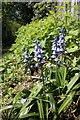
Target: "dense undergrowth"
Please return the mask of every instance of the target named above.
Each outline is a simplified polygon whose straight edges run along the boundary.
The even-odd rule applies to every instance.
[[[4,106],[1,110],[3,119],[6,120],[6,118],[12,120],[19,120],[17,119],[26,120],[24,119],[29,120],[30,118],[33,120],[41,119],[44,120],[57,120],[62,119],[66,120],[68,116],[67,116],[66,112],[74,102],[77,104],[72,110],[71,113],[73,115],[78,111],[78,104],[80,103],[79,96],[80,92],[79,87],[80,89],[80,82],[79,84],[80,76],[80,45],[79,40],[80,42],[79,24],[78,20],[76,20],[72,17],[70,12],[66,14],[61,14],[63,13],[59,12],[56,14],[51,11],[50,12],[51,15],[46,18],[42,19],[38,21],[34,21],[30,24],[23,26],[17,31],[16,35],[17,37],[14,44],[12,46],[9,53],[8,53],[3,56],[2,65],[1,63],[2,69],[1,67],[2,77],[1,75],[2,80],[0,84],[2,85],[2,90],[3,94],[2,99],[2,106]],[[64,40],[65,40],[65,45],[62,43],[59,45],[65,48],[61,51],[57,51],[56,56],[60,59],[54,60],[52,56],[54,51],[55,50],[51,47],[53,46],[59,42],[59,39]],[[62,28],[66,28],[66,35],[64,35],[62,31],[61,33]],[[35,40],[38,40],[37,46],[37,50],[36,50],[35,45]],[[35,51],[39,51],[37,52],[38,55],[37,60],[35,59],[36,55]],[[55,42],[55,38],[57,34],[59,37]],[[28,81],[30,80],[31,87],[29,86],[28,85]],[[64,114],[66,114],[65,118],[62,118],[62,116],[65,116]],[[78,115],[80,114],[76,115],[75,114],[75,119]],[[61,20],[61,15],[63,15],[62,19]],[[63,35],[61,39],[60,35]],[[67,22],[66,24],[66,20],[67,18]],[[44,62],[41,61],[44,60]],[[57,53],[60,52],[59,54]]]

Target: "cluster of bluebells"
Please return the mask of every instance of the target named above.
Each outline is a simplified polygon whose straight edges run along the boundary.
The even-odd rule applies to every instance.
[[[23,59],[24,65],[25,67],[27,64],[28,59],[30,55],[25,49],[24,45],[22,49],[24,51],[23,55],[24,57],[24,61]]]
[[[43,50],[42,50],[41,46],[39,46],[38,40],[35,41],[34,50],[34,55],[33,59],[27,51],[26,51],[24,46],[23,45],[22,51],[24,51],[23,55],[24,57],[24,61],[23,59],[24,65],[25,68],[26,66],[27,72],[30,72],[32,70],[34,69],[32,68],[36,68],[36,70],[39,66],[40,65],[45,63],[44,54]]]
[[[41,46],[39,44],[38,40],[35,41],[34,50],[34,57],[32,58],[28,52],[26,50],[24,46],[23,46],[22,50],[25,52],[23,54],[24,58],[23,63],[24,61],[24,65],[27,69],[27,72],[30,72],[32,70],[30,69],[37,68],[46,62],[44,57],[44,53]],[[52,44],[52,54],[51,58],[55,61],[57,62],[64,51],[65,49],[64,50],[65,46],[65,40],[66,30],[63,26],[61,30],[60,29],[60,34],[58,35],[56,35],[55,39],[54,37],[54,42]]]
[[[57,62],[59,60],[59,56],[63,53],[65,49],[64,50],[65,44],[65,40],[66,30],[63,26],[62,28],[59,35],[58,35],[54,38],[54,42],[52,44],[52,54],[51,58],[55,61]]]
[[[26,51],[24,46],[23,45],[22,50],[24,51],[23,55],[24,57],[23,64],[24,62],[24,67],[26,67],[30,62],[31,64],[32,60],[30,60],[30,54]],[[30,68],[28,68],[27,70],[29,73],[30,69]],[[32,67],[32,66],[31,65],[31,67]]]
[[[35,42],[36,42],[34,48],[34,61],[36,61],[35,67],[39,67],[39,63],[45,63],[44,54],[43,56],[44,53],[41,47],[40,45],[39,47],[39,43],[37,39]]]

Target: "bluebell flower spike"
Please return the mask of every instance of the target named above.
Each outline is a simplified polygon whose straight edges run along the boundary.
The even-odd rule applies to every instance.
[[[38,45],[38,40],[35,41],[36,45]]]
[[[27,63],[23,63],[25,64],[22,66],[26,67],[27,65]]]
[[[39,63],[36,63],[35,66],[37,69],[39,67]]]
[[[27,59],[23,59],[25,60],[22,62],[26,63],[27,61]]]
[[[54,39],[55,42],[59,40],[59,35],[56,35]]]
[[[42,58],[41,63],[45,64],[43,63],[46,63],[45,59],[43,59]]]
[[[50,65],[46,68],[50,69],[51,67],[51,65]]]
[[[67,32],[65,27],[62,27],[61,31],[60,29],[60,33],[63,33],[61,34],[66,35]]]
[[[60,59],[57,57],[53,60],[56,62]]]
[[[54,41],[52,44],[52,54],[51,58],[56,62],[59,60],[59,56],[64,52],[65,42],[65,41],[64,35],[66,34],[66,30],[65,27],[62,27],[61,32],[60,30],[60,34],[55,36]]]
[[[35,62],[36,61],[39,61],[37,60],[43,58],[43,51],[41,47],[42,46],[38,46],[38,40],[34,41],[36,42],[34,50],[35,59],[34,57]]]

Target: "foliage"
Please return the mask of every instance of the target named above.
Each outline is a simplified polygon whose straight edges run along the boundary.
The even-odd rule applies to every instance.
[[[34,16],[33,16],[32,20],[37,20],[37,21],[41,19],[50,15],[49,11],[51,11],[49,10],[55,11],[55,6],[56,2],[40,2],[35,4],[34,4],[33,8],[34,12]]]
[[[1,70],[4,74],[3,73],[2,78],[4,86],[7,85],[6,87],[3,87],[4,93],[2,104],[8,105],[12,105],[13,108],[16,114],[17,110],[18,112],[18,118],[21,119],[30,119],[28,118],[37,119],[47,119],[45,120],[51,119],[55,120],[60,119],[60,115],[69,108],[72,102],[74,101],[76,94],[80,93],[79,87],[80,88],[79,80],[80,78],[80,64],[79,66],[80,59],[79,55],[80,49],[78,42],[79,44],[80,37],[79,39],[78,22],[71,16],[71,12],[67,13],[68,19],[68,23],[66,23],[66,14],[63,14],[63,18],[61,22],[60,17],[62,13],[60,12],[56,14],[54,12],[50,11],[51,15],[46,18],[42,19],[38,21],[34,21],[30,24],[25,25],[27,26],[22,26],[16,33],[17,37],[15,41],[15,44],[13,44],[11,49],[10,50],[11,53],[9,53],[5,56],[3,56],[2,70]],[[52,43],[55,42],[54,37],[59,34],[62,27],[66,27],[67,33],[65,37],[66,43],[66,49],[67,53],[66,54],[65,50],[61,56],[61,59],[57,62],[51,59],[52,53]],[[35,65],[36,62],[34,61],[27,64],[27,67],[23,66],[24,64],[24,52],[28,52],[30,55],[28,59],[28,60],[32,60],[34,57],[34,50],[35,40],[39,40],[39,46],[43,49],[44,57],[46,61],[46,63],[42,64],[40,64],[40,59],[38,62],[40,65],[37,71],[34,67],[33,72],[34,72],[32,77],[31,71],[27,71],[28,67],[32,66],[30,65]],[[27,90],[26,88],[22,87],[23,88],[14,94],[15,90],[14,88],[15,84],[24,80],[24,82],[27,75],[28,77],[28,75],[32,78],[34,75],[36,80],[37,81],[32,88],[33,89]],[[8,99],[11,99],[11,101],[6,102],[5,98],[6,94]],[[5,107],[0,110],[1,111],[8,109],[9,109],[9,107]],[[21,48],[24,48],[25,46],[25,51]],[[75,111],[78,109],[76,108],[77,109],[73,111]]]
[[[50,3],[52,2],[47,2],[49,3],[45,2],[38,3],[32,2],[2,2],[2,31],[3,35],[2,33],[3,43],[3,47],[7,47],[13,43],[15,39],[15,33],[18,28],[22,25],[27,25],[25,24],[29,23],[34,20],[38,20],[42,18],[47,17],[49,14],[50,16],[49,10],[53,10],[54,12],[56,9],[54,10],[54,6],[56,2]]]
[[[33,8],[32,7],[35,3],[21,2],[16,2],[18,3],[14,2],[2,2],[2,11],[3,9],[2,13],[3,11],[3,16],[10,19],[11,20],[16,21],[20,24],[24,24],[32,22],[31,21],[31,19],[33,15]],[[26,14],[27,13],[29,14]]]

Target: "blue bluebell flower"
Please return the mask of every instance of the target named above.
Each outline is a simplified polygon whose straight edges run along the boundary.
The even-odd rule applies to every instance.
[[[28,63],[32,63],[33,61],[33,59],[29,59],[28,62]]]
[[[56,35],[54,39],[55,42],[59,40],[59,35]]]
[[[39,63],[36,63],[35,66],[37,69],[39,67]]]
[[[36,45],[38,45],[38,40],[35,41]]]
[[[29,58],[30,54],[29,53],[28,54],[26,50],[23,54],[25,58]]]
[[[43,64],[47,62],[45,60],[44,57],[41,61],[42,64],[43,62]]]
[[[22,62],[26,63],[27,61],[27,59],[23,59],[25,60]]]
[[[53,60],[57,62],[59,59],[58,57],[57,57]]]
[[[25,46],[24,47],[23,45],[22,50],[25,51]]]
[[[36,61],[38,61],[38,58],[36,57],[33,59]]]
[[[58,42],[63,46],[65,46],[65,39],[63,34],[61,32],[59,36],[59,41]]]
[[[27,63],[23,63],[25,64],[22,66],[26,67],[27,65]]]
[[[46,68],[50,69],[51,67],[51,65],[50,65]]]
[[[61,62],[60,60],[60,64],[63,64],[62,60]]]
[[[48,78],[48,77],[46,77],[45,79],[47,82]]]
[[[27,72],[30,72],[31,71],[29,67],[27,70]]]
[[[33,68],[33,65],[31,65],[30,68]]]
[[[65,40],[64,36],[66,33],[66,29],[63,27],[61,30],[59,35],[55,36],[54,41],[52,44],[52,54],[51,58],[55,60],[54,61],[58,62],[57,61],[59,60],[59,56],[63,53],[65,49],[64,50],[65,44]]]
[[[39,61],[37,60],[43,58],[43,51],[41,47],[41,46],[38,45],[38,41],[37,40],[35,45],[34,52],[34,57],[35,55],[34,60],[37,61]]]
[[[66,27],[62,27],[61,31],[60,29],[60,33],[61,33],[65,36],[67,32],[65,28]]]
[[[23,54],[24,56],[28,54],[27,53],[26,50]]]
[[[27,99],[27,98],[24,99],[23,97],[21,100],[22,105],[24,105],[26,103]]]
[[[24,56],[24,60],[23,58],[24,65],[22,66],[26,67],[27,65],[28,59],[30,55],[30,54],[26,52],[28,51],[24,51],[23,56]]]

